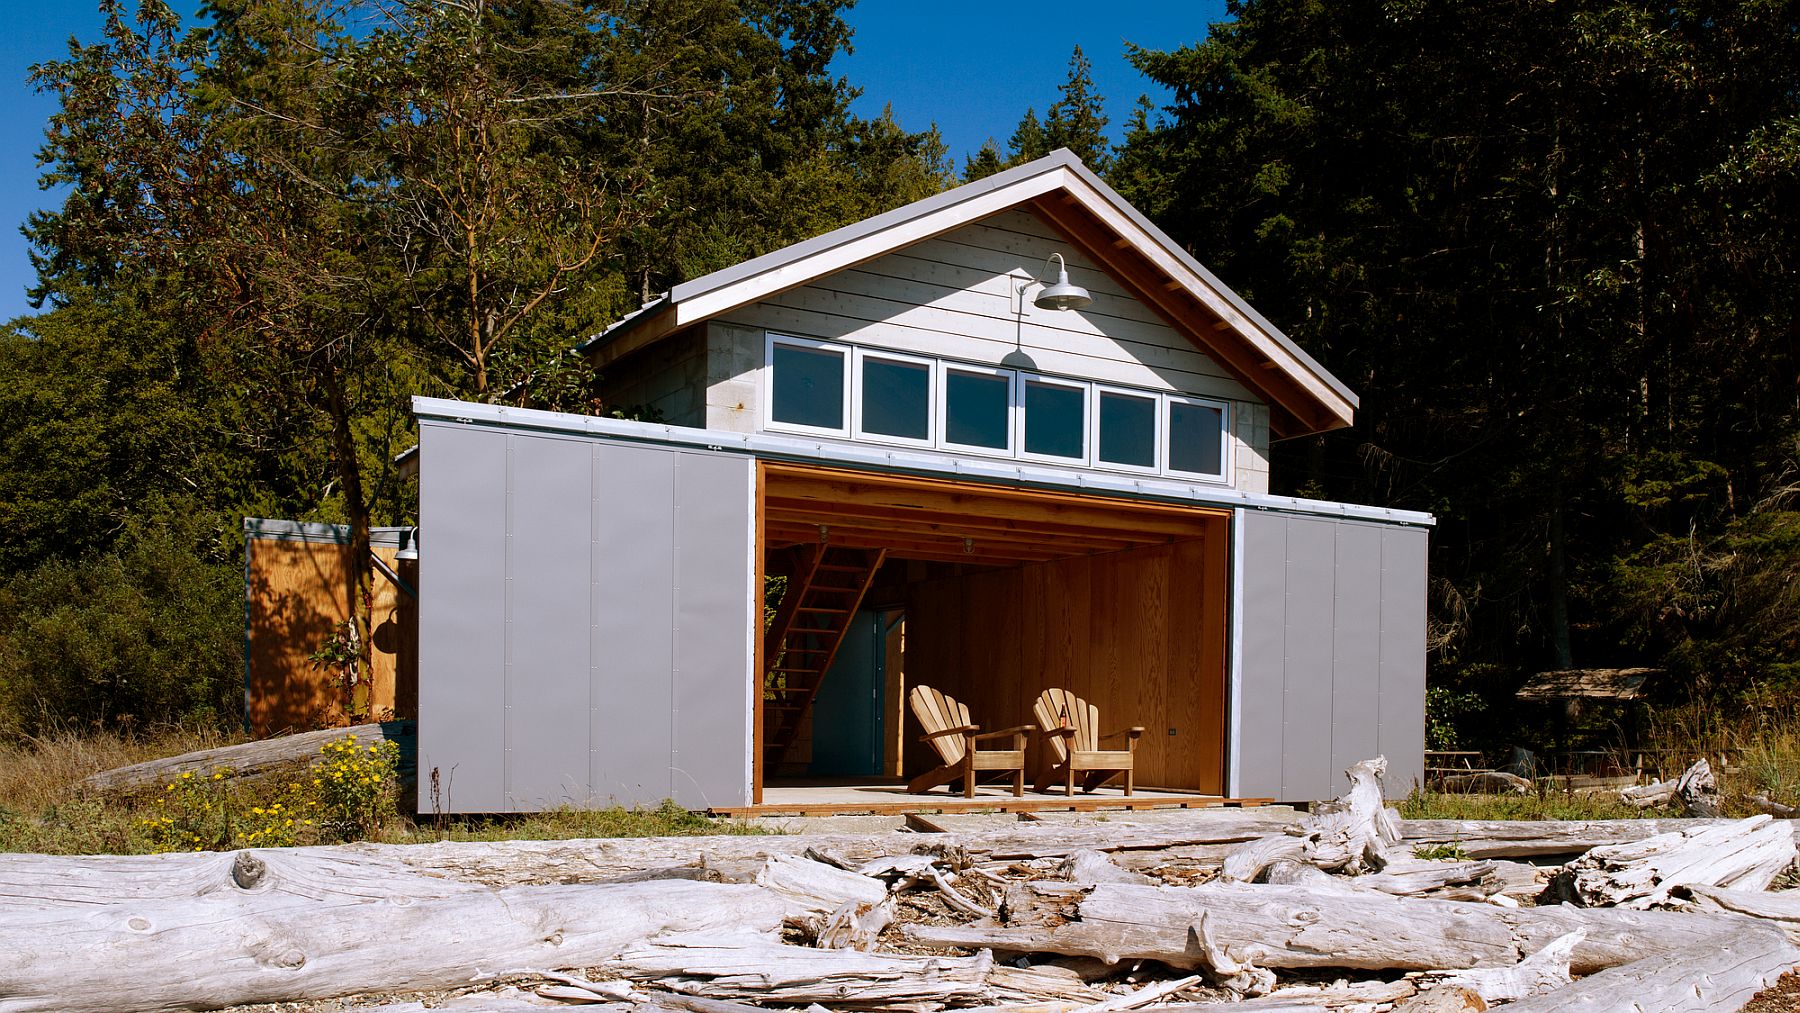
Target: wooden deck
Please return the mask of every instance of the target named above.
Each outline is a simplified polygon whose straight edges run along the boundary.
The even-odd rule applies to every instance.
[[[920,813],[1078,811],[1181,809],[1260,806],[1274,802],[1273,798],[1230,798],[1179,790],[1138,787],[1129,799],[1115,786],[1105,786],[1091,794],[1062,795],[1027,791],[1023,797],[1015,797],[1005,785],[982,785],[973,799],[939,789],[926,794],[908,794],[900,780],[886,781],[864,780],[827,780],[783,781],[765,786],[762,804],[740,807],[714,807],[708,810],[713,815],[738,818],[766,816],[896,815]]]

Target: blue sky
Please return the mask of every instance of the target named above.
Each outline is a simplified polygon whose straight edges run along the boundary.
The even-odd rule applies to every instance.
[[[1073,47],[1079,43],[1092,63],[1096,89],[1104,97],[1115,140],[1138,95],[1148,92],[1156,103],[1166,99],[1123,60],[1125,43],[1166,50],[1200,40],[1211,22],[1224,18],[1224,1],[1114,0],[1110,5],[1043,0],[1020,4],[976,4],[938,0],[863,0],[848,16],[856,32],[853,54],[839,58],[833,69],[863,91],[854,109],[870,117],[890,103],[901,126],[917,131],[937,122],[958,166],[990,136],[1003,146],[1026,108],[1035,107],[1040,116],[1056,98]],[[71,34],[85,42],[98,40],[101,22],[92,0],[33,0],[10,5],[0,41],[0,88],[6,96],[6,114],[0,122],[0,321],[32,311],[24,293],[34,281],[26,242],[16,231],[31,211],[54,204],[55,196],[38,191],[36,155],[54,100],[34,93],[27,81],[30,65],[64,55]],[[199,6],[177,0],[178,11]]]

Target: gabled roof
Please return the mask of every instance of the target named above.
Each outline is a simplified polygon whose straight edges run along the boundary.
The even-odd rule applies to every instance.
[[[602,367],[667,335],[1003,211],[1021,207],[1035,212],[1130,292],[1270,404],[1274,436],[1285,438],[1349,426],[1358,402],[1355,394],[1082,164],[1070,151],[1061,148],[1045,157],[681,284],[579,347]]]

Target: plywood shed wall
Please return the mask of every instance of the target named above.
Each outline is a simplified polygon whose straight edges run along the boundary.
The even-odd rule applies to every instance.
[[[1222,793],[1226,727],[1227,536],[1222,518],[1214,536],[1100,555],[1076,557],[913,584],[908,600],[905,666],[909,683],[932,685],[968,704],[973,719],[989,730],[1033,722],[1032,703],[1046,687],[1065,687],[1098,707],[1103,732],[1146,725],[1138,750],[1137,784]],[[908,769],[932,765],[918,748],[916,724],[908,717]],[[1029,760],[1034,778],[1047,756],[1041,742],[1033,739]]]
[[[345,526],[252,518],[246,520],[246,607],[245,684],[247,729],[256,736],[343,724],[347,718],[343,691],[330,672],[315,667],[309,658],[338,625],[348,618],[345,590],[349,560],[349,530]],[[417,604],[377,571],[374,577],[372,675],[369,691],[369,715],[378,719],[415,717],[417,694]],[[416,564],[396,561],[402,528],[379,528],[371,531],[374,553],[416,589]]]

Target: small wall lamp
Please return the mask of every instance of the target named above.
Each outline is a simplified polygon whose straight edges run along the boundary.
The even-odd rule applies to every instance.
[[[1052,253],[1046,260],[1046,270],[1053,259],[1058,265],[1057,282],[1047,285],[1039,279],[1033,278],[1020,286],[1020,295],[1033,284],[1045,286],[1033,300],[1033,305],[1041,309],[1052,310],[1079,310],[1091,304],[1093,298],[1086,289],[1070,283],[1066,263],[1060,253]]]

